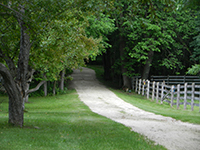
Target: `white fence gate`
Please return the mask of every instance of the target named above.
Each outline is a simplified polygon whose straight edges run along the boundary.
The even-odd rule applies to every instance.
[[[132,87],[138,94],[144,95],[149,99],[156,100],[157,103],[163,103],[164,101],[168,103],[172,106],[176,105],[176,106],[178,110],[180,105],[184,105],[184,109],[186,109],[188,104],[189,106],[190,104],[192,112],[194,110],[194,106],[198,106],[199,108],[199,113],[200,111],[200,85],[195,85],[195,83],[192,83],[190,86],[188,83],[184,83],[184,85],[179,85],[181,84],[175,85],[166,85],[165,82],[154,82],[156,81],[151,82],[148,80],[144,80],[136,78],[137,79],[133,80],[135,82]]]

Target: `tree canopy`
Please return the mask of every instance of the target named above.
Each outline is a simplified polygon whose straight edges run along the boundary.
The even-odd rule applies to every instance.
[[[24,100],[28,93],[35,91],[33,89],[29,90],[30,79],[35,71],[40,74],[39,79],[44,80],[56,80],[60,72],[67,67],[70,68],[76,68],[84,64],[84,59],[87,59],[91,56],[96,56],[104,46],[102,37],[91,37],[86,31],[87,26],[89,25],[88,16],[94,13],[95,8],[91,8],[97,3],[101,4],[101,2],[89,1],[54,1],[50,0],[38,1],[39,0],[31,1],[24,0],[20,1],[4,0],[0,4],[1,16],[0,21],[1,19],[0,52],[0,74],[2,75],[4,82],[4,86],[9,96],[9,123],[19,126],[23,126],[23,120]],[[34,89],[36,90],[45,82],[43,81]],[[20,95],[15,98],[14,95]],[[97,7],[101,9],[101,6]]]

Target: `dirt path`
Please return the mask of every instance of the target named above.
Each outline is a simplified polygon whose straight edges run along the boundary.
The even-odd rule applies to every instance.
[[[94,112],[111,119],[115,121],[123,124],[129,127],[134,131],[144,135],[150,139],[161,145],[165,146],[168,150],[200,150],[200,125],[195,125],[188,123],[184,123],[180,121],[176,121],[176,120],[169,117],[165,117],[144,111],[126,102],[119,98],[112,92],[96,80],[95,73],[93,70],[87,68],[83,68],[83,71],[75,70],[72,76],[75,79],[72,81],[72,85],[77,91],[81,100]]]

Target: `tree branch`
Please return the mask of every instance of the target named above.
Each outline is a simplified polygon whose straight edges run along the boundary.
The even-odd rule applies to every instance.
[[[22,14],[15,10],[1,3],[0,4],[0,5],[8,9],[13,11],[17,14],[23,17],[23,14]]]
[[[25,97],[26,96],[31,93],[36,91],[47,81],[42,81],[34,88],[29,90],[25,93]]]
[[[15,97],[13,96],[17,97],[19,96],[20,98],[20,93],[17,88],[16,84],[10,72],[6,66],[2,63],[0,63],[0,74],[3,78],[4,82],[3,85],[5,89],[9,96],[10,97]]]

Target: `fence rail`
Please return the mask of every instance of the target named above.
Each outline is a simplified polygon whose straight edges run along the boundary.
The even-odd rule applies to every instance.
[[[152,82],[154,81],[157,82],[162,82],[164,81],[166,85],[179,85],[177,84],[185,85],[183,84],[188,83],[188,85],[192,85],[190,84],[195,83],[195,85],[200,85],[200,77],[198,76],[169,76],[171,75],[165,76],[154,76],[152,75],[149,80]],[[141,77],[142,76],[135,76],[131,79],[133,79],[133,87],[135,83],[135,81],[138,77],[139,80]]]
[[[156,81],[151,82],[148,80],[144,80],[136,78],[137,79],[132,82],[135,82],[133,88],[138,94],[144,95],[149,99],[156,100],[157,103],[161,103],[165,102],[169,103],[171,107],[175,105],[176,105],[177,109],[179,109],[180,105],[184,105],[184,109],[187,109],[187,105],[190,105],[193,112],[195,106],[199,107],[199,113],[200,111],[200,85],[196,85],[195,83],[190,84],[186,83],[183,85],[180,84],[176,85],[166,85],[166,83],[164,82],[154,82]]]
[[[171,76],[167,75],[169,76],[151,76],[150,79],[151,82],[155,81],[156,82],[161,82],[166,81],[164,82],[168,85],[177,85],[179,84],[184,85],[186,83],[190,84],[195,83],[196,85],[200,85],[200,80],[199,76]]]

